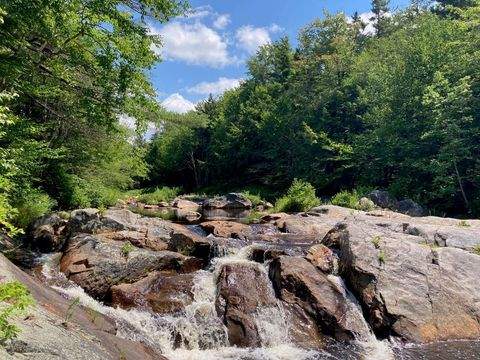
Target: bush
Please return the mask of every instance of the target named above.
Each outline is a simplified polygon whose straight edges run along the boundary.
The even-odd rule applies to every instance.
[[[253,206],[254,207],[255,207],[262,204],[264,202],[260,195],[252,193],[248,191],[244,191],[240,193],[247,198],[249,200],[250,200]]]
[[[354,191],[342,191],[336,194],[331,200],[331,204],[339,206],[353,209],[357,209],[359,205],[359,202],[360,198],[356,190],[352,190]]]
[[[295,212],[308,211],[313,207],[320,204],[320,200],[316,197],[315,192],[315,188],[309,183],[305,181],[295,179],[285,195],[277,200],[274,207],[275,211],[280,212]]]
[[[359,210],[365,211],[369,211],[373,210],[374,206],[375,206],[371,200],[362,198],[364,192],[354,190],[352,191],[342,191],[336,194],[331,200],[331,204],[343,207]]]
[[[180,189],[176,187],[172,188],[166,187],[157,188],[152,192],[148,193],[144,193],[138,196],[138,201],[142,202],[146,204],[153,205],[159,204],[161,202],[169,202],[173,200],[180,193]]]
[[[15,225],[21,228],[25,228],[38,218],[47,213],[56,205],[56,201],[52,199],[45,193],[37,189],[29,189],[23,191],[18,195],[19,201],[13,204],[16,209],[16,213],[14,221]]]
[[[0,344],[4,343],[4,342],[17,336],[19,331],[17,327],[9,322],[9,319],[13,316],[21,314],[26,311],[29,306],[33,305],[34,301],[26,287],[21,283],[17,281],[13,281],[1,284],[0,285]]]

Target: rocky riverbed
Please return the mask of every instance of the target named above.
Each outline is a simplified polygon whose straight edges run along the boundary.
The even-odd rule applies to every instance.
[[[103,212],[93,209],[80,209],[67,214],[51,214],[36,222],[29,241],[35,251],[33,264],[23,271],[0,256],[2,280],[15,278],[27,284],[38,303],[29,316],[15,320],[22,331],[18,338],[0,350],[0,357],[8,359],[280,359],[477,359],[480,352],[480,221],[410,216],[386,210],[364,212],[333,206],[321,206],[300,214],[267,214],[256,224],[245,224],[237,216],[250,207],[246,203],[220,204],[218,200],[208,202],[206,208],[235,212],[232,216],[205,216],[199,204],[183,202],[174,207],[201,214],[191,225],[136,214],[127,208],[113,208]]]

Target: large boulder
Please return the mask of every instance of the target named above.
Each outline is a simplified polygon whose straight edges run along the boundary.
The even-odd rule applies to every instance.
[[[201,228],[208,234],[211,234],[217,237],[230,238],[235,238],[245,240],[252,236],[252,231],[249,225],[231,221],[208,221],[200,224]]]
[[[60,251],[64,246],[67,236],[68,229],[67,228],[68,220],[61,217],[58,214],[54,213],[53,214],[42,216],[33,223],[31,234],[32,243],[33,247],[43,252],[49,252]]]
[[[182,310],[193,301],[193,296],[192,292],[194,273],[179,274],[171,271],[157,271],[151,273],[144,278],[134,283],[114,285],[111,289],[111,302],[113,306],[119,306],[125,309],[138,308],[149,309],[155,313],[164,314],[173,314]]]
[[[376,226],[371,224],[347,222],[339,225],[326,236],[323,242],[338,249],[340,256],[340,272],[359,299],[363,306],[369,322],[377,334],[384,336],[392,334],[397,335],[408,341],[425,342],[454,339],[478,339],[480,335],[480,303],[478,299],[480,284],[477,279],[480,272],[480,256],[456,248],[435,248],[417,240],[419,236],[403,234],[391,231],[382,226]]]
[[[206,199],[203,203],[203,207],[207,209],[251,209],[252,205],[251,201],[243,195],[238,193],[229,193],[227,195],[210,199]]]
[[[159,270],[177,270],[182,271],[183,264],[189,264],[189,258],[181,254],[169,251],[154,251],[136,248],[126,251],[123,243],[116,241],[110,241],[101,237],[87,234],[80,234],[71,239],[68,247],[61,260],[60,269],[68,278],[82,287],[88,293],[97,299],[105,299],[111,286],[122,283],[128,283],[137,281],[152,271]]]
[[[259,347],[262,345],[256,316],[258,312],[266,308],[276,308],[277,304],[270,282],[266,273],[261,266],[255,263],[231,263],[223,266],[220,271],[217,282],[217,288],[216,309],[218,314],[227,328],[230,344],[241,347]]]
[[[388,191],[380,190],[373,190],[368,196],[368,197],[375,205],[385,209],[390,209],[394,208],[397,202],[397,200],[393,197],[392,197]]]
[[[426,213],[425,209],[422,206],[410,199],[403,199],[405,200],[398,201],[393,208],[393,210],[395,210],[401,213],[411,216],[416,217],[420,217],[425,215]]]
[[[198,203],[188,200],[180,198],[178,198],[174,200],[172,206],[176,208],[181,209],[195,211],[195,212],[199,210],[202,207]]]
[[[368,338],[369,330],[364,321],[359,306],[344,286],[340,278],[333,276],[329,276],[319,271],[308,261],[301,257],[295,257],[281,256],[273,260],[270,266],[270,276],[277,294],[285,303],[301,308],[318,327],[317,331],[334,337],[340,340],[348,340]]]
[[[306,259],[310,261],[316,268],[326,273],[332,273],[336,266],[336,258],[334,254],[331,249],[322,244],[316,244],[308,249],[307,256],[306,254]]]

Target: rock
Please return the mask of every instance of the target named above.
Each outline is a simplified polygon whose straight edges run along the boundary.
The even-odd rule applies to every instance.
[[[368,196],[368,197],[375,205],[380,207],[382,208],[389,209],[394,208],[397,202],[396,199],[391,196],[389,192],[381,190],[373,190]]]
[[[232,238],[243,239],[248,239],[252,235],[252,231],[250,226],[241,223],[228,221],[208,221],[200,224],[201,228],[208,234],[212,234],[217,237]]]
[[[424,216],[426,212],[422,206],[410,199],[404,199],[406,200],[398,201],[393,208],[395,210],[401,213],[411,216],[415,217],[419,217]]]
[[[258,265],[254,263],[233,263],[224,265],[221,270],[217,280],[217,296],[215,305],[218,314],[227,328],[229,341],[231,345],[242,347],[261,347],[261,340],[258,327],[255,318],[256,313],[266,308],[274,308],[278,306],[267,275],[263,269]]]
[[[67,299],[49,287],[42,284],[22,271],[7,260],[4,256],[0,254],[0,282],[17,280],[26,285],[35,300],[35,306],[29,307],[25,316],[17,316],[10,319],[20,330],[16,338],[3,344],[0,348],[0,358],[6,360],[21,359],[65,359],[88,360],[117,360],[123,358],[131,360],[144,360],[165,359],[162,355],[144,344],[122,338],[116,336],[116,325],[114,321],[98,312],[92,317],[93,312],[80,305],[76,306],[72,313],[71,309],[72,299]],[[62,324],[69,313],[69,320],[67,325]]]
[[[174,229],[170,235],[170,239],[168,245],[168,249],[189,256],[194,256],[202,259],[205,261],[205,265],[207,265],[209,261],[212,254],[212,243],[211,239],[199,236],[187,229],[179,225],[174,227]]]
[[[187,210],[185,209],[179,209],[174,213],[176,213],[177,221],[191,223],[195,223],[199,221],[200,220],[202,216],[199,212]]]
[[[312,242],[319,241],[333,228],[337,221],[324,216],[321,217],[317,216],[308,216],[308,214],[300,215],[302,214],[290,215],[280,213],[267,216],[262,218],[262,222],[264,223],[268,221],[274,224],[280,232],[297,235],[301,235],[305,236],[305,241]]]
[[[345,223],[339,225],[325,238],[324,242],[339,249],[340,257],[340,271],[363,305],[369,322],[377,334],[384,336],[395,334],[408,341],[425,342],[454,339],[478,339],[480,335],[480,303],[478,299],[480,284],[477,279],[480,268],[480,256],[468,253],[460,249],[448,248],[433,249],[423,244],[413,241],[415,237],[386,231],[383,227],[366,224]]]
[[[184,209],[194,211],[198,211],[201,207],[202,206],[192,201],[179,198],[178,198],[176,199],[175,199],[172,205],[174,207],[180,209]]]
[[[295,305],[304,310],[307,315],[318,325],[317,331],[334,337],[339,340],[350,340],[368,337],[369,331],[362,318],[361,311],[343,285],[339,278],[332,276],[328,276],[319,271],[308,261],[300,257],[288,257],[282,256],[273,260],[270,266],[270,276],[278,297],[288,304]]]
[[[209,209],[211,208],[216,209],[251,209],[252,205],[251,201],[247,199],[244,195],[236,193],[230,193],[228,195],[211,199],[206,199],[203,203],[203,207]]]
[[[104,233],[96,236],[106,239],[123,242],[129,242],[133,245],[139,248],[143,248],[152,250],[157,251],[168,250],[168,243],[160,236],[156,236],[149,231],[143,232],[139,231],[124,230],[116,232]]]
[[[186,274],[179,274],[175,272],[167,271],[159,271],[151,273],[143,279],[131,284],[123,284],[112,286],[111,291],[111,302],[113,306],[119,306],[125,309],[137,308],[148,309],[159,314],[172,314],[181,311],[193,301],[193,296],[192,291],[194,274],[190,273]]]
[[[69,246],[61,259],[60,270],[71,280],[79,285],[88,293],[98,299],[104,299],[112,286],[121,283],[127,283],[137,281],[152,271],[159,270],[171,270],[180,269],[188,258],[180,254],[168,251],[160,251],[156,252],[144,249],[136,248],[126,256],[122,251],[122,243],[117,241],[110,241],[87,234],[80,234],[71,239]]]
[[[43,252],[52,252],[61,250],[64,246],[67,235],[67,228],[68,220],[63,219],[56,213],[50,215],[46,215],[36,220],[32,227],[31,235],[33,247]]]
[[[335,256],[332,251],[326,245],[318,244],[311,247],[308,251],[306,258],[308,260],[318,269],[326,273],[331,273],[334,269]]]

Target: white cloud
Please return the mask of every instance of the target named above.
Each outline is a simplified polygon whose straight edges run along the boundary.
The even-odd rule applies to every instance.
[[[268,28],[260,27],[254,27],[250,25],[246,25],[238,29],[236,33],[236,38],[238,42],[238,46],[251,54],[255,53],[259,47],[266,44],[271,42],[270,33]]]
[[[376,21],[374,20],[375,14],[372,12],[365,12],[360,14],[359,13],[359,17],[362,22],[365,26],[365,27],[362,32],[362,34],[367,35],[371,35],[375,34],[376,30],[375,27]],[[383,15],[390,18],[393,15],[389,12],[388,12]],[[352,17],[347,17],[347,21],[351,23],[353,22],[353,21]]]
[[[269,31],[272,33],[276,33],[284,31],[284,28],[280,27],[278,24],[274,23],[271,26],[270,24]]]
[[[195,104],[186,99],[181,95],[177,93],[171,95],[162,102],[161,104],[165,109],[169,111],[183,114],[195,109]]]
[[[219,95],[223,93],[228,90],[235,88],[239,86],[242,79],[234,79],[230,78],[220,77],[217,81],[213,82],[202,82],[194,86],[187,89],[189,93],[194,93],[204,95],[208,95],[210,94],[215,95]]]
[[[220,14],[222,15],[218,15],[218,16],[213,23],[213,26],[218,29],[223,29],[231,22],[229,14]]]
[[[185,17],[190,19],[195,18],[203,18],[208,16],[212,14],[212,7],[208,5],[204,6],[202,6],[191,9],[185,16]]]
[[[153,28],[150,31],[162,37],[163,45],[161,48],[155,47],[153,50],[169,60],[181,60],[193,65],[206,65],[214,67],[222,67],[233,62],[228,53],[227,44],[216,31],[199,22],[192,24],[186,24],[176,21],[168,24],[158,30]]]

